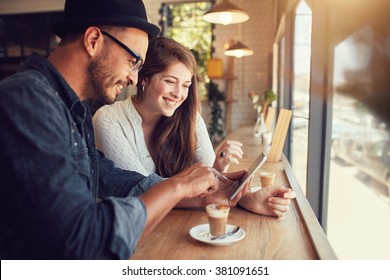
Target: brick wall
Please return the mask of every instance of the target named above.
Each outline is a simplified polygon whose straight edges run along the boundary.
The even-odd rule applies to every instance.
[[[228,71],[229,59],[223,54],[225,42],[234,39],[238,39],[254,51],[254,55],[246,57],[233,59],[234,67],[234,75],[236,79],[234,82],[234,97],[237,101],[233,105],[232,130],[241,125],[255,123],[255,114],[247,94],[251,90],[258,92],[263,92],[266,88],[271,87],[271,55],[275,30],[274,21],[274,0],[230,0],[249,14],[250,19],[245,23],[226,26],[220,25],[216,25],[214,32],[215,37],[214,46],[215,49],[214,56],[222,58],[224,63],[224,71]],[[159,26],[160,16],[159,11],[162,3],[167,2],[182,2],[182,0],[171,0],[167,1],[157,0],[144,0],[148,15],[149,21]],[[224,83],[218,82],[221,89],[224,89]],[[204,108],[202,114],[206,114],[210,111]],[[207,107],[207,102],[202,105]],[[206,121],[209,117],[205,115]]]

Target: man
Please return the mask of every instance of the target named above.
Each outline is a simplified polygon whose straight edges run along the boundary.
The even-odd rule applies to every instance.
[[[1,104],[0,123],[2,152],[0,156],[1,212],[0,259],[109,259],[113,258],[128,259],[136,246],[138,240],[150,232],[156,225],[177,203],[183,199],[214,192],[218,185],[212,169],[202,165],[196,165],[170,179],[164,180],[156,175],[145,177],[137,173],[117,169],[95,149],[90,112],[81,101],[91,98],[106,103],[112,103],[123,87],[137,84],[137,71],[144,61],[149,39],[158,35],[159,28],[147,22],[143,1],[135,0],[67,0],[65,8],[65,20],[57,24],[54,30],[64,40],[47,60],[35,54],[28,58],[23,69],[14,75],[2,81],[0,87]],[[112,37],[111,33],[120,38],[121,42]],[[97,196],[103,198],[97,203]]]
[[[175,176],[165,180],[154,174],[148,177],[115,168],[112,163],[96,150],[90,112],[82,102],[89,99],[108,104],[113,103],[123,87],[137,85],[138,71],[145,57],[149,39],[157,36],[159,32],[158,26],[148,23],[143,2],[139,0],[67,0],[65,6],[65,19],[54,26],[54,32],[63,39],[56,50],[46,59],[36,54],[32,54],[18,73],[0,82],[0,146],[3,150],[0,154],[0,259],[129,259],[138,241],[148,234],[174,206],[184,199],[197,197],[201,200],[211,194],[217,198],[229,197],[228,184],[217,181],[215,172],[212,168],[197,164]],[[237,179],[243,172],[228,175],[232,179]],[[241,195],[231,203],[236,205]],[[286,199],[281,204],[288,204]]]

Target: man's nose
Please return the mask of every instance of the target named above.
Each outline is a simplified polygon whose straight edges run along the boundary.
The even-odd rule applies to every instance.
[[[138,72],[137,70],[135,71],[130,71],[128,75],[127,74],[128,85],[131,86],[136,86],[136,85],[138,81]]]

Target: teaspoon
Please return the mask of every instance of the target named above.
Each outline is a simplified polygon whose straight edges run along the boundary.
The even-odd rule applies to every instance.
[[[209,240],[219,240],[224,238],[228,236],[231,236],[237,233],[238,231],[239,233],[240,227],[236,226],[232,229],[233,230],[225,234],[218,236],[209,238],[211,239]]]

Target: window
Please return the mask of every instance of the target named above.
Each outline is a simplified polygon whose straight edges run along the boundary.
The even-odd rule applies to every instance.
[[[293,75],[292,98],[292,107],[293,113],[291,123],[291,151],[290,162],[296,177],[304,193],[306,192],[307,163],[308,153],[308,132],[310,91],[311,57],[311,39],[312,17],[312,11],[305,1],[301,1],[296,8],[294,28],[293,51]]]
[[[380,36],[385,27],[371,23],[360,25],[350,33],[343,35],[342,30],[335,36],[343,38],[334,46],[333,75],[332,157],[330,164],[327,234],[338,255],[342,259],[390,259],[390,201],[389,197],[390,179],[390,135],[387,123],[377,116],[378,111],[374,111],[369,104],[375,104],[374,100],[382,94],[389,94],[390,89],[389,84],[381,73],[389,73],[390,67],[390,57],[386,57],[385,46],[386,39]],[[390,34],[387,32],[387,40],[390,40]]]
[[[390,19],[387,14],[390,9],[390,1],[385,0],[369,1],[299,1],[296,9],[292,10],[293,5],[286,5],[279,20],[279,27],[284,26],[283,36],[276,37],[278,65],[278,79],[280,106],[287,106],[291,103],[293,114],[289,143],[291,144],[289,158],[301,186],[306,185],[306,195],[313,209],[324,229],[339,259],[390,259],[390,111],[388,107],[390,103]],[[299,117],[302,127],[296,125]]]
[[[293,111],[290,128],[284,148],[284,153],[291,163],[295,175],[304,193],[306,192],[307,167],[308,151],[308,136],[310,89],[311,61],[311,42],[312,14],[311,9],[307,3],[302,0],[298,4],[294,10],[281,16],[275,40],[274,51],[274,75],[278,76],[273,81],[273,87],[278,93],[278,109],[285,108]]]
[[[310,116],[310,139],[313,130],[320,136],[314,139],[317,145],[310,149],[308,169],[312,171],[307,176],[323,179],[323,184],[307,184],[311,192],[317,192],[322,201],[319,209],[321,222],[336,253],[340,259],[390,259],[390,228],[389,167],[388,148],[390,136],[390,114],[387,108],[390,103],[390,81],[388,74],[390,70],[390,59],[388,43],[390,39],[390,19],[387,12],[390,8],[390,1],[346,1],[318,2],[313,1],[312,82],[310,107],[314,102],[319,104],[314,111],[311,106]],[[321,168],[321,174],[311,174]],[[313,126],[315,119],[322,120]]]

